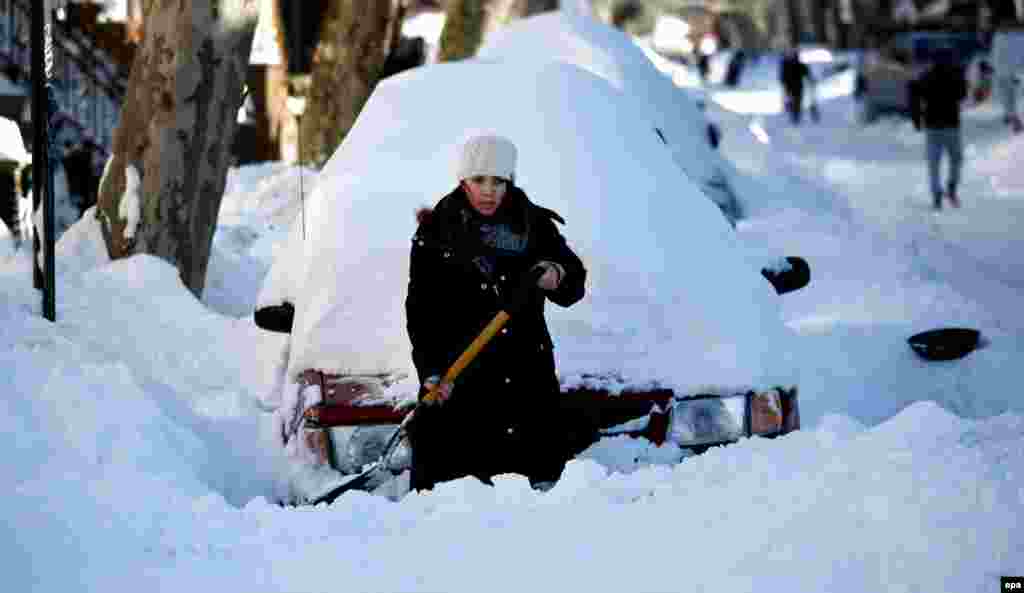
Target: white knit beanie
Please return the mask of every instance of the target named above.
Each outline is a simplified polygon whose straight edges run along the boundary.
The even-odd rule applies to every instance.
[[[517,158],[517,149],[509,139],[496,135],[479,135],[469,139],[464,143],[459,151],[456,172],[457,177],[460,181],[475,176],[493,176],[508,180],[513,180]]]

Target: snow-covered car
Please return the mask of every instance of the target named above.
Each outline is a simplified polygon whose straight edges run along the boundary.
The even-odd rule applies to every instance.
[[[487,38],[477,54],[480,59],[540,63],[558,61],[575,65],[602,78],[634,100],[633,112],[652,122],[662,140],[670,149],[674,161],[720,209],[732,225],[744,215],[744,202],[752,197],[744,194],[742,175],[712,145],[707,118],[690,95],[675,85],[670,77],[660,72],[643,51],[627,34],[592,18],[554,11],[515,21],[494,32]]]
[[[455,187],[454,163],[457,145],[470,133],[484,129],[511,138],[520,151],[516,182],[536,203],[559,212],[567,222],[563,232],[588,269],[587,297],[573,308],[548,311],[563,394],[565,429],[582,435],[578,447],[589,445],[595,434],[634,433],[698,448],[756,433],[779,434],[797,427],[796,374],[785,343],[790,337],[779,316],[778,296],[760,272],[759,255],[746,253],[726,219],[674,161],[672,152],[632,100],[603,79],[568,63],[463,61],[418,68],[380,82],[344,141],[321,172],[305,209],[306,235],[273,268],[267,282],[288,285],[265,287],[265,294],[289,295],[296,311],[276,405],[280,411],[305,410],[305,471],[296,473],[296,499],[313,499],[336,479],[371,460],[419,390],[406,332],[404,304],[415,208],[432,204]],[[711,399],[721,414],[739,411],[738,422],[707,422],[708,402],[697,415],[689,399]],[[772,412],[755,422],[757,409]]]

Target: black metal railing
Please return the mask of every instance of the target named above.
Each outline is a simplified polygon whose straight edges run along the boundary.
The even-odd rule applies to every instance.
[[[106,155],[111,151],[113,134],[127,86],[127,78],[112,59],[88,37],[67,21],[56,23],[52,29],[54,57],[52,80],[59,112],[57,121],[61,129],[56,132],[61,137],[77,136],[77,142],[91,143]],[[31,25],[31,4],[26,0],[0,0],[0,67],[27,96],[31,95],[30,29]],[[21,120],[26,122],[31,118],[26,116]]]

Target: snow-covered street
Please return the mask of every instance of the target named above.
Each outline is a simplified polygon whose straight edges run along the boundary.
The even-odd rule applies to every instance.
[[[758,146],[763,150],[735,149],[727,142],[724,148],[734,161],[761,171],[772,161],[772,166],[790,168],[796,176],[812,180],[834,205],[837,213],[862,232],[875,232],[921,256],[922,272],[951,283],[957,292],[980,301],[1007,298],[1007,307],[1023,291],[1024,263],[1010,255],[1024,247],[1024,239],[1016,230],[1024,219],[1024,206],[1018,198],[1024,188],[1010,165],[1022,156],[1021,142],[1008,142],[1006,129],[992,103],[965,111],[964,133],[967,158],[962,191],[966,208],[932,213],[925,169],[923,134],[914,132],[908,121],[890,117],[865,128],[852,121],[850,100],[822,101],[822,121],[817,124],[806,122],[797,130],[778,117],[767,124],[772,143]],[[740,127],[753,118],[722,113],[722,118],[740,139],[746,136]],[[1022,318],[1006,315],[999,321],[1004,324],[1015,324]],[[1010,291],[1002,294],[1001,285]]]
[[[299,219],[301,174],[306,201],[317,172],[275,162],[231,170],[202,303],[189,294],[170,264],[146,255],[109,263],[91,211],[58,244],[57,323],[41,318],[39,292],[31,288],[30,256],[0,236],[0,369],[7,388],[0,402],[0,485],[8,493],[0,522],[5,591],[432,592],[518,591],[661,592],[994,592],[1001,576],[1024,573],[1024,397],[1024,260],[1024,135],[1010,136],[991,103],[965,110],[966,159],[961,209],[930,210],[921,137],[906,120],[884,119],[866,128],[855,122],[851,80],[844,73],[822,82],[821,122],[792,127],[767,96],[777,92],[771,65],[761,65],[737,89],[676,89],[707,101],[707,116],[723,128],[722,154],[735,166],[746,213],[728,239],[766,258],[799,254],[811,264],[810,285],[777,299],[798,371],[802,430],[776,439],[752,438],[680,461],[674,452],[622,436],[606,438],[569,463],[561,480],[548,492],[533,491],[524,476],[500,476],[491,488],[467,477],[397,501],[350,491],[328,507],[278,507],[289,462],[277,441],[270,413],[277,375],[288,360],[287,338],[257,329],[251,315],[265,277]],[[568,313],[550,313],[563,375],[633,357],[599,348],[587,362],[565,358],[602,331],[611,339],[659,337],[677,324],[678,302],[658,294],[622,310],[646,312],[642,320],[612,318],[597,294]],[[603,281],[628,277],[629,250],[679,244],[627,240],[630,234],[585,227],[587,221],[633,223],[555,196],[569,221],[564,234],[609,261]],[[987,344],[958,361],[926,362],[913,353],[905,340],[914,333],[946,325],[978,328]],[[658,286],[685,288],[710,254],[665,250],[664,257],[681,271]],[[413,212],[379,197],[356,204],[362,214],[409,212],[396,234],[406,243]],[[651,368],[699,369],[708,363],[671,351],[652,354]],[[614,154],[614,122],[594,134],[609,144],[558,156],[572,165],[590,155]],[[550,179],[546,154],[527,155],[523,183]],[[399,177],[393,169],[372,168],[383,148],[358,170],[368,178]],[[426,155],[404,174],[425,175],[442,157]],[[687,214],[686,206],[646,204],[653,225],[658,211]],[[555,134],[579,122],[549,121],[543,131]],[[566,76],[565,96],[589,83]],[[393,138],[380,134],[381,147],[410,131],[396,124]],[[651,172],[672,166],[663,154],[649,163]],[[605,103],[577,106],[580,112],[611,110]],[[360,336],[368,347],[396,336]],[[677,198],[704,197],[689,183]],[[328,189],[359,189],[357,178]],[[684,343],[684,329],[661,343]],[[373,267],[362,280],[389,273]],[[400,274],[384,282],[403,286]]]
[[[862,383],[852,397],[874,392],[888,393],[889,406],[858,416],[862,421],[878,422],[907,403],[903,394],[917,401],[925,393],[944,391],[943,381],[963,382],[963,373],[976,373],[979,380],[992,381],[991,387],[936,397],[956,413],[972,417],[994,414],[1015,407],[1011,396],[996,395],[1021,377],[1002,353],[1019,353],[1024,319],[1019,310],[1024,268],[1016,255],[1024,246],[1019,229],[1024,219],[1021,174],[1011,165],[1024,155],[1024,142],[1008,133],[991,103],[965,110],[964,134],[967,157],[963,184],[964,208],[931,210],[921,135],[905,120],[888,117],[866,128],[855,121],[855,102],[843,95],[820,103],[822,121],[794,127],[782,116],[713,110],[715,119],[726,129],[723,149],[740,168],[756,173],[770,211],[759,212],[741,225],[740,234],[747,242],[786,253],[800,253],[811,261],[814,278],[809,288],[782,299],[787,324],[816,343],[811,348],[835,348],[837,356],[863,347],[881,357],[873,374],[858,373],[849,380]],[[919,384],[896,388],[887,373],[903,373],[905,364],[889,369],[893,352],[878,351],[877,337],[893,332],[891,340],[933,327],[960,325],[981,328],[993,341],[991,368],[976,369],[960,364],[945,369],[920,363]],[[804,377],[804,387],[814,376],[847,374],[829,364]],[[754,141],[753,127],[765,130],[769,143]],[[835,395],[848,392],[833,385],[827,391]],[[845,86],[841,75],[832,83],[841,89]]]

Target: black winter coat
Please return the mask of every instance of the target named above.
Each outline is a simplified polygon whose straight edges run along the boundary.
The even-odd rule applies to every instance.
[[[512,291],[531,267],[543,260],[559,263],[566,272],[556,292],[532,291],[522,308],[513,313],[506,325],[457,379],[450,399],[442,406],[420,407],[411,433],[413,448],[413,487],[428,488],[437,482],[472,474],[486,481],[494,473],[517,472],[540,481],[557,479],[563,461],[554,418],[559,394],[552,344],[543,311],[547,299],[567,308],[583,298],[586,270],[553,223],[564,222],[556,213],[533,204],[520,189],[510,184],[500,209],[487,220],[473,210],[461,187],[444,197],[431,212],[420,212],[420,225],[412,241],[410,277],[406,302],[407,328],[420,381],[436,374],[440,377],[504,305],[503,294]],[[525,248],[499,250],[485,245],[479,230],[480,223],[504,223],[527,238]]]
[[[960,103],[967,97],[967,84],[963,69],[954,64],[931,65],[919,78],[908,83],[908,93],[912,120],[916,125],[931,129],[960,128]]]

